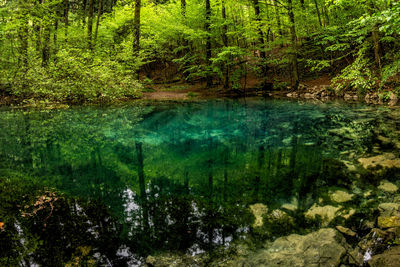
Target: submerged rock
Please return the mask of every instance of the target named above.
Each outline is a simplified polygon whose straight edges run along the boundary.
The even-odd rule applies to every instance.
[[[277,209],[275,210],[273,210],[268,216],[268,222],[271,223],[277,223],[283,226],[286,225],[293,225],[294,223],[294,219],[285,212],[281,210]]]
[[[389,182],[390,181],[383,180],[385,181],[382,181],[378,187],[378,189],[379,189],[386,192],[390,193],[394,193],[398,191],[398,187],[394,184]]]
[[[261,250],[247,260],[240,266],[266,266],[270,267],[281,266],[305,267],[322,266],[330,267],[339,266],[346,255],[349,246],[339,232],[334,229],[322,229],[304,236],[295,234],[279,238],[270,245],[268,249]]]
[[[336,226],[336,229],[343,234],[345,234],[345,235],[353,237],[357,235],[355,232],[348,228],[341,226]]]
[[[322,220],[322,224],[325,226],[329,224],[336,216],[336,213],[342,208],[341,206],[337,207],[331,206],[332,205],[323,206],[319,206],[315,204],[305,213],[305,217],[309,219],[316,219],[319,215]]]
[[[340,203],[348,202],[352,200],[354,196],[353,194],[350,194],[345,191],[341,190],[338,190],[330,194],[330,199],[335,202]]]
[[[383,253],[373,256],[371,260],[368,262],[371,267],[400,267],[400,246],[396,246],[396,247],[391,248]]]
[[[293,198],[291,202],[292,203],[286,203],[281,206],[282,209],[285,209],[291,211],[296,211],[298,208],[298,202],[297,198]]]
[[[267,214],[268,212],[268,207],[265,205],[261,203],[257,203],[249,206],[252,213],[255,217],[255,222],[253,223],[253,227],[259,227],[263,226],[263,216]]]
[[[385,154],[367,158],[359,158],[358,161],[365,169],[386,168],[400,168],[400,159],[396,158],[396,156],[392,153],[385,153]]]
[[[283,209],[289,210],[292,211],[296,211],[298,209],[297,205],[291,204],[292,203],[287,203],[285,204],[284,204],[280,207]]]
[[[398,203],[383,203],[379,204],[378,208],[381,216],[399,216],[400,214],[400,204]]]
[[[152,267],[171,267],[192,266],[204,266],[206,260],[203,255],[202,257],[201,255],[195,256],[188,255],[174,254],[167,253],[165,254],[154,256],[149,256],[146,258],[146,262],[145,266]]]
[[[398,216],[379,216],[378,219],[378,227],[381,228],[385,228],[400,227],[400,217]]]

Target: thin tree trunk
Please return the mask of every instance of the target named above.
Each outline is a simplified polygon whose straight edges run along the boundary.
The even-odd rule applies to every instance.
[[[181,41],[182,39],[182,44],[183,48],[181,52],[181,56],[184,57],[189,53],[189,44],[188,39],[187,41],[185,37],[183,34]],[[183,21],[183,22],[186,26],[186,0],[181,0],[181,13]],[[187,67],[188,65],[186,60],[183,61],[183,65],[182,67],[184,71],[183,70],[182,76],[184,80],[187,80],[187,78],[189,74],[187,71]]]
[[[382,70],[380,53],[379,36],[379,32],[378,25],[375,23],[373,26],[371,33],[373,42],[374,53],[375,61],[380,73],[381,73]],[[373,2],[370,2],[368,8],[369,6],[369,13],[371,16],[376,8]]]
[[[372,36],[374,47],[374,53],[375,59],[377,66],[378,67],[380,72],[382,71],[381,59],[380,54],[379,35],[379,31],[377,25],[374,25],[374,26],[372,30]]]
[[[323,11],[325,18],[324,25],[325,27],[330,24],[329,16],[328,12],[325,6],[325,5],[322,6],[322,11]]]
[[[94,43],[96,43],[97,39],[99,26],[100,22],[100,20],[102,13],[103,4],[103,0],[98,0],[98,11],[96,24],[94,40]]]
[[[50,22],[48,21],[44,21],[45,24],[43,28],[43,32],[44,40],[43,38],[42,57],[42,65],[43,67],[47,67],[49,62],[50,56],[50,51],[51,33]],[[41,0],[41,3],[44,3],[45,1],[46,0]]]
[[[91,50],[93,50],[92,37],[93,29],[93,25],[94,7],[94,0],[90,0],[89,2],[88,23],[87,28],[88,34],[87,32],[88,42],[88,48]]]
[[[288,0],[288,14],[290,22],[291,43],[292,43],[291,59],[292,75],[294,85],[293,89],[297,90],[297,89],[299,85],[298,64],[297,59],[297,40],[295,24],[295,20],[293,11],[293,7],[292,0]]]
[[[207,84],[207,88],[211,87],[213,83],[211,73],[211,58],[212,54],[211,47],[211,31],[210,27],[211,9],[210,0],[206,0],[206,17],[205,28],[207,33],[206,44],[206,64],[208,68],[207,71],[206,78]]]
[[[226,11],[225,0],[222,0],[221,4],[222,6],[222,14],[223,24],[224,22],[222,29],[222,39],[224,46],[224,47],[228,47],[227,27],[226,20]],[[229,67],[226,63],[225,67],[224,82],[224,87],[225,89],[229,88]]]
[[[261,45],[260,54],[261,57],[264,61],[266,57],[265,48],[265,43],[264,36],[263,32],[261,28],[261,20],[260,11],[259,0],[254,0],[255,12],[256,20],[258,25],[257,25],[259,37],[259,41]]]
[[[266,59],[265,44],[264,35],[261,27],[261,23],[260,6],[259,0],[254,0],[255,13],[259,38],[259,42],[261,45],[260,52],[260,56],[262,60],[261,65],[262,74],[263,78],[263,89],[265,89],[266,83],[266,77],[268,69],[266,63]]]
[[[19,53],[20,57],[19,58],[20,64],[22,64],[22,67],[25,71],[28,67],[28,41],[29,29],[28,27],[29,23],[28,19],[27,14],[22,14],[21,18],[22,26],[18,28],[18,34],[20,41],[20,46]]]
[[[87,0],[83,0],[83,8],[82,23],[83,27],[85,26],[86,22],[86,14]]]
[[[314,0],[315,5],[317,14],[318,15],[318,19],[319,21],[320,27],[323,27],[323,24],[322,23],[320,11],[318,5],[318,0]]]
[[[186,17],[186,0],[181,0],[181,13],[183,18],[185,19]]]
[[[36,47],[35,47],[37,52],[40,53],[41,53],[41,37],[42,39],[41,32],[42,29],[41,24],[42,24],[41,21],[36,20],[35,22],[34,20],[34,26],[33,26],[35,33],[36,43]],[[43,0],[37,0],[36,3],[38,5],[43,3]]]
[[[50,27],[49,25],[45,25],[43,32],[44,37],[42,51],[42,65],[43,67],[47,67],[49,62],[50,56],[50,46],[51,32]]]
[[[54,26],[53,40],[54,46],[54,54],[56,54],[58,49],[57,45],[58,45],[57,35],[58,31],[58,27],[59,23],[58,24],[58,19],[56,16]]]
[[[69,0],[64,0],[64,17],[65,33],[65,42],[69,41],[68,40],[68,35],[69,19]]]
[[[279,36],[281,38],[283,37],[283,33],[281,23],[280,15],[278,6],[276,0],[273,0],[273,2],[275,9],[275,13],[278,30]],[[280,46],[282,49],[283,45],[280,41]]]
[[[134,24],[134,35],[133,50],[136,55],[139,52],[140,48],[140,25],[141,17],[140,19],[141,5],[141,0],[135,0],[135,5]]]

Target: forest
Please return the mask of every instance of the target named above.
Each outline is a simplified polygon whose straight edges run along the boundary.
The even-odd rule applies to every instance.
[[[339,96],[349,91],[362,95],[368,92],[379,92],[382,97],[388,97],[388,91],[398,94],[399,86],[400,56],[400,2],[392,0],[182,0],[1,0],[0,8],[0,94],[20,101],[34,99],[59,102],[79,103],[141,97],[142,92],[152,90],[153,85],[179,83],[189,87],[196,84],[203,88],[241,93],[248,87],[259,90],[298,90],[302,82],[320,78],[327,79],[330,86],[326,89]]]
[[[400,1],[392,0],[0,0],[0,266],[140,266],[147,267],[216,266],[307,267],[311,266],[364,267],[396,267],[400,261]]]

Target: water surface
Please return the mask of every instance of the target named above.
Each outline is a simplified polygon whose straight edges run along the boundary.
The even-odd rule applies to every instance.
[[[32,110],[4,109],[0,111],[0,220],[6,227],[0,233],[0,263],[20,263],[58,266],[76,261],[92,264],[96,261],[104,265],[135,265],[147,256],[167,251],[178,251],[193,254],[213,251],[242,237],[273,238],[291,231],[301,231],[306,225],[300,218],[295,229],[271,229],[270,234],[262,235],[253,229],[254,218],[248,206],[255,203],[264,203],[271,210],[285,203],[295,203],[302,212],[318,201],[317,194],[325,188],[349,186],[356,175],[348,172],[345,163],[353,164],[357,155],[372,153],[376,127],[389,127],[389,133],[398,126],[392,111],[382,108],[335,103],[317,104],[279,100],[252,99],[248,100],[226,100],[185,103],[158,102],[154,103],[139,102],[121,107],[77,107],[65,110]]]

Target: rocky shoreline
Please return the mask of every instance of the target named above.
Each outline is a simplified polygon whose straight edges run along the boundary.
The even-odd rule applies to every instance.
[[[299,89],[295,92],[287,91],[283,95],[289,98],[295,98],[310,99],[323,100],[342,99],[346,101],[360,101],[364,102],[368,104],[386,104],[390,106],[395,106],[399,104],[399,100],[397,96],[394,92],[389,91],[384,94],[379,94],[376,92],[369,92],[364,95],[360,95],[360,94],[356,92],[352,92],[348,91],[341,94],[338,94],[327,85],[315,86],[308,86],[300,83]]]

